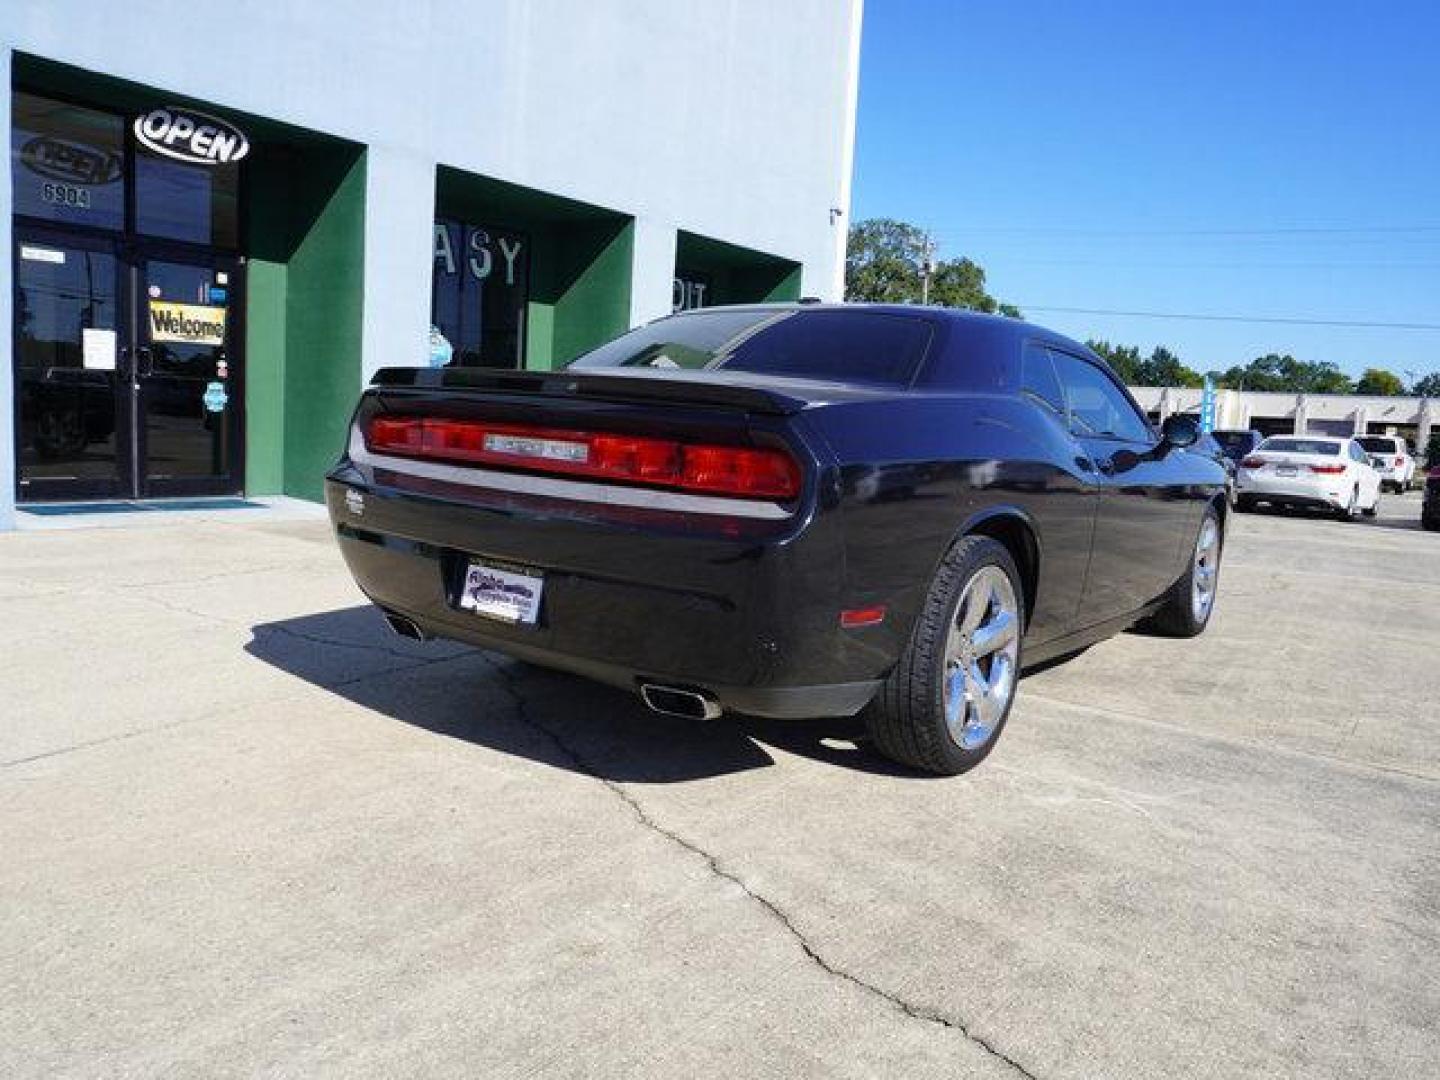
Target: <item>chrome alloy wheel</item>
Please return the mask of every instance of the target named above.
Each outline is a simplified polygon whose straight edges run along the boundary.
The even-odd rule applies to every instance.
[[[964,750],[973,750],[986,744],[999,726],[1015,690],[1018,663],[1020,616],[1015,590],[1005,570],[993,565],[980,568],[967,584],[957,606],[955,618],[947,634],[944,656],[944,710],[950,736]]]
[[[1192,579],[1192,613],[1197,624],[1205,624],[1214,601],[1221,547],[1219,525],[1215,518],[1207,515],[1202,525],[1195,551]]]

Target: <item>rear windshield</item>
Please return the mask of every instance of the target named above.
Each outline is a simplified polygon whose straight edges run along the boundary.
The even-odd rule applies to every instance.
[[[664,319],[635,330],[574,360],[572,368],[638,367],[736,371],[893,387],[909,387],[922,363],[932,336],[929,324],[922,319],[877,312],[845,310],[723,310],[689,313]]]
[[[1357,440],[1366,451],[1377,453],[1398,453],[1397,440],[1389,437],[1362,437]]]
[[[1212,432],[1214,438],[1225,450],[1246,449],[1253,445],[1254,437],[1249,431],[1224,431],[1219,430]]]
[[[1334,441],[1296,438],[1271,438],[1264,441],[1258,449],[1262,451],[1281,452],[1337,456],[1340,452],[1340,444]]]

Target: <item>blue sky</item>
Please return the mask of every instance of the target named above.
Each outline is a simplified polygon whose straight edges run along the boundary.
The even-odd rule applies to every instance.
[[[992,294],[1021,305],[1030,319],[1074,336],[1172,348],[1197,370],[1227,367],[1271,351],[1335,362],[1352,375],[1369,366],[1440,372],[1440,331],[1189,321],[1043,311],[1042,307],[1440,324],[1440,4],[1308,2],[980,2],[976,0],[867,0],[865,15],[852,218],[891,216],[932,229],[944,258],[967,254],[985,266]]]

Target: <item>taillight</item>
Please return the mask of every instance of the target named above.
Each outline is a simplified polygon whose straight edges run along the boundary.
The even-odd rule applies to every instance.
[[[1251,469],[1255,469],[1262,468],[1266,463],[1266,459],[1256,456],[1246,456],[1240,463],[1242,468]]]
[[[367,447],[374,451],[410,457],[497,465],[536,471],[666,487],[728,496],[791,499],[800,491],[800,469],[791,456],[782,450],[687,443],[672,439],[450,419],[380,415],[369,418],[363,431]]]
[[[1394,467],[1402,467],[1404,463],[1404,458],[1397,456],[1394,460]]]
[[[1309,467],[1312,472],[1320,474],[1340,474],[1344,472],[1347,467],[1343,464],[1312,464]]]

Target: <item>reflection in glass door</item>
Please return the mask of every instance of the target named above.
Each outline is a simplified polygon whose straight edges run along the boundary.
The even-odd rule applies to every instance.
[[[60,236],[41,230],[17,229],[15,244],[15,394],[17,403],[19,496],[21,500],[110,497],[128,494],[130,465],[127,410],[121,268],[112,242]]]
[[[239,309],[235,292],[239,284],[235,260],[214,255],[146,254],[136,260],[138,329],[135,367],[139,422],[137,450],[142,494],[149,496],[237,493],[241,490],[239,358],[232,345],[239,333],[231,314]]]
[[[19,500],[30,501],[238,494],[242,488],[242,371],[235,312],[240,311],[238,259],[153,247],[123,256],[115,240],[79,237],[45,229],[26,228],[15,231],[15,397],[17,405]]]

